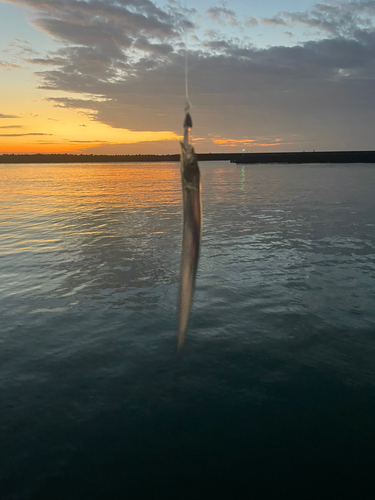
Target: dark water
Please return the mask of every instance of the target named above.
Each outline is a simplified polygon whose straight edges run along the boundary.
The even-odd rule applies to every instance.
[[[121,499],[296,498],[305,499],[374,498],[375,474],[375,165],[237,166],[220,162],[202,164],[204,235],[195,302],[183,353],[176,355],[176,307],[181,237],[181,196],[178,164],[0,166],[0,499]]]

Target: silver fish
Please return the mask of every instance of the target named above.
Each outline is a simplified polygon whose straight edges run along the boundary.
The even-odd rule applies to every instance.
[[[193,147],[190,142],[190,132],[192,125],[192,121],[189,113],[187,111],[185,119],[184,126],[185,131],[184,140],[181,144],[181,172],[183,199],[183,236],[180,275],[180,283],[178,301],[178,349],[182,348],[184,341],[194,292],[196,275],[198,267],[202,229],[202,215],[201,192],[200,172],[195,152]]]

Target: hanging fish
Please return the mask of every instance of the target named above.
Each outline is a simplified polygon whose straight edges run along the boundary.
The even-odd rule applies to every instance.
[[[191,143],[190,134],[192,126],[192,120],[189,111],[189,106],[187,106],[184,123],[184,139],[181,143],[181,171],[183,202],[183,231],[182,248],[179,291],[178,302],[178,349],[181,349],[183,345],[193,298],[200,251],[202,227],[202,215],[201,192],[200,172],[195,152]]]

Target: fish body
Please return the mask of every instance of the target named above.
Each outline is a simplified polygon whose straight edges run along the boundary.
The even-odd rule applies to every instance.
[[[181,263],[179,296],[178,301],[179,316],[178,321],[178,347],[180,350],[184,342],[189,316],[192,304],[196,276],[198,265],[201,241],[202,227],[202,213],[200,172],[195,151],[188,138],[189,133],[185,133],[185,140],[181,144],[181,173],[183,200],[183,233]],[[185,127],[185,131],[191,127]]]

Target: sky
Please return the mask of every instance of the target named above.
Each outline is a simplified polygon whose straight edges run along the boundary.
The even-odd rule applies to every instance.
[[[229,2],[202,0],[0,0],[0,153],[63,153],[108,154],[177,153],[182,132],[185,100],[185,43],[188,52],[189,88],[195,149],[200,153],[253,151],[374,150],[375,112],[375,0],[323,0],[317,3],[309,0],[233,0]]]

